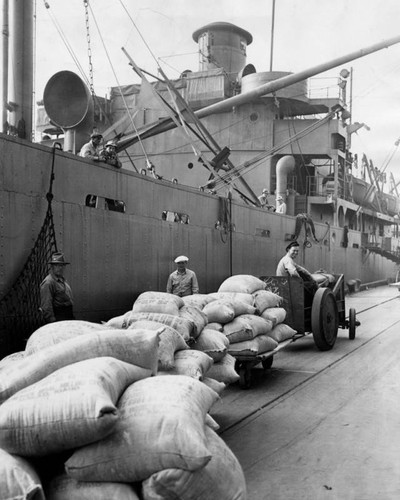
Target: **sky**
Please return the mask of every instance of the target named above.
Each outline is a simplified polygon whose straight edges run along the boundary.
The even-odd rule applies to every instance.
[[[89,0],[89,14],[90,46],[94,89],[98,96],[108,95],[110,87],[139,82],[121,48],[125,49],[137,65],[156,75],[158,62],[170,78],[177,78],[185,69],[198,70],[197,44],[192,40],[192,32],[210,22],[230,22],[250,32],[254,38],[247,50],[247,63],[253,64],[258,72],[270,70],[271,27],[273,0]],[[400,35],[400,0],[276,0],[272,67],[274,71],[297,72]],[[391,47],[339,67],[319,76],[336,78],[342,68],[352,69],[352,121],[367,124],[352,136],[352,150],[360,156],[363,152],[379,168],[385,167],[392,172],[396,180],[400,180],[400,149],[395,144],[400,137],[400,43]],[[81,75],[70,52],[77,58],[88,78],[89,64],[84,2],[80,0],[36,0],[36,100],[41,100],[46,83],[54,73],[68,69]],[[62,37],[68,42],[68,51]]]

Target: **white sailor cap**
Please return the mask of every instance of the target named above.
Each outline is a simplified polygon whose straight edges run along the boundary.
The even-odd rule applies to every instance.
[[[176,263],[183,262],[188,262],[189,258],[183,255],[176,257],[177,258],[173,261]]]

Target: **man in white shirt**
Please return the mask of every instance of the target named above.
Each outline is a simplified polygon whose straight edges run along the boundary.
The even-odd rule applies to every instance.
[[[287,208],[286,204],[283,199],[282,196],[278,195],[276,199],[277,204],[276,213],[286,214]]]

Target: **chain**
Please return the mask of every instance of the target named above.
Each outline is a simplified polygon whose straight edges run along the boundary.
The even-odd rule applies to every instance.
[[[91,94],[94,95],[93,74],[92,54],[91,49],[90,29],[89,24],[89,13],[88,8],[89,0],[83,0],[85,11],[86,33],[87,39],[88,52],[89,68],[89,82]]]

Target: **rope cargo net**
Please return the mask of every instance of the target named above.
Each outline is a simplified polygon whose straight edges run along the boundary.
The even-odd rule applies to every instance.
[[[57,247],[51,202],[53,198],[52,189],[54,178],[54,170],[55,154],[57,149],[61,150],[61,146],[58,142],[53,145],[51,174],[49,191],[46,195],[48,206],[44,221],[33,248],[19,275],[9,291],[0,300],[0,359],[12,353],[23,350],[29,336],[38,328],[44,324],[40,309],[40,284],[48,273],[48,263],[53,253],[57,251]]]
[[[9,354],[24,349],[27,338],[39,327],[43,325],[42,315],[39,309],[40,305],[40,285],[48,272],[48,263],[52,255],[57,249],[51,204],[49,203],[44,222],[34,246],[23,268],[14,284],[9,291],[0,301],[0,359]]]

